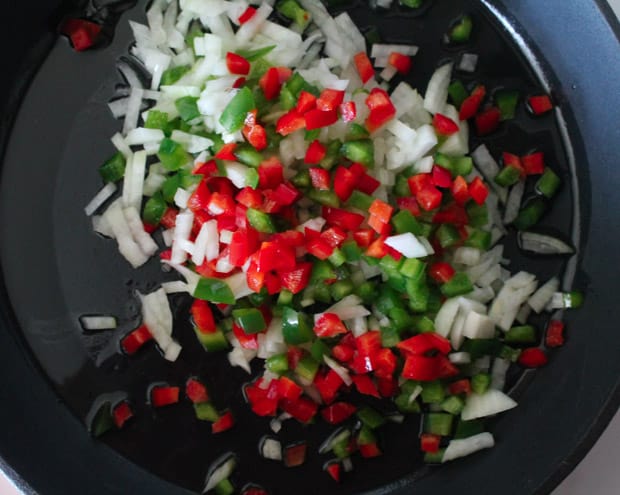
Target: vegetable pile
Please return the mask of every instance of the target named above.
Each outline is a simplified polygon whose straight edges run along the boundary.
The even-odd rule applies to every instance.
[[[366,40],[346,12],[334,17],[316,0],[281,0],[275,7],[282,23],[274,22],[274,8],[266,1],[255,7],[239,1],[155,0],[147,12],[148,26],[131,23],[136,42],[131,52],[148,70],[150,88],[126,62],[119,67],[130,87],[126,96],[109,103],[114,116],[124,119],[123,129],[111,139],[117,151],[99,170],[105,185],[86,208],[96,231],[116,240],[120,254],[136,269],[157,255],[165,268],[176,270],[184,280],[166,283],[151,293],[141,295],[143,323],[120,340],[121,351],[131,357],[153,340],[169,362],[184,358],[175,336],[167,293],[186,292],[193,300],[190,311],[197,339],[207,352],[228,352],[229,362],[251,373],[257,359],[264,367],[243,389],[248,406],[256,415],[271,417],[272,435],[261,439],[261,454],[291,467],[305,462],[305,442],[282,447],[277,435],[285,419],[306,423],[322,420],[337,427],[318,452],[329,457],[324,470],[337,481],[353,467],[353,456],[375,457],[390,449],[380,443],[381,427],[388,421],[402,422],[404,414],[421,414],[420,448],[428,462],[445,462],[495,445],[482,420],[517,406],[503,390],[509,366],[540,367],[548,362],[539,330],[528,321],[529,314],[579,306],[581,294],[561,291],[557,277],[540,284],[533,273],[509,273],[500,240],[510,227],[520,230],[520,247],[541,254],[572,254],[574,249],[558,239],[528,230],[539,221],[561,182],[538,150],[521,157],[506,151],[499,164],[484,144],[469,153],[470,122],[478,136],[488,135],[514,116],[520,95],[507,89],[489,94],[484,84],[469,88],[453,77],[453,62],[438,66],[422,96],[403,77],[415,69],[416,46],[374,43],[368,53]],[[211,421],[213,434],[234,427],[234,411],[215,409],[203,380],[190,376],[184,388],[199,420]],[[128,400],[106,404],[98,412],[97,435],[115,424],[120,429],[133,415]],[[229,454],[209,470],[205,490],[233,493],[230,477],[236,460]],[[157,383],[148,391],[152,407],[165,407],[183,400],[180,386]],[[446,36],[453,43],[466,43],[474,27],[470,15],[447,27]],[[564,344],[563,323],[556,318],[546,326],[546,348]],[[116,321],[104,315],[82,318],[86,331],[114,328]],[[536,94],[527,101],[533,113],[542,115],[553,108],[549,96]],[[526,184],[535,181],[537,196],[522,205]],[[475,71],[475,54],[460,61],[460,70]],[[374,399],[384,399],[382,412],[369,405]],[[266,493],[255,486],[243,493]]]

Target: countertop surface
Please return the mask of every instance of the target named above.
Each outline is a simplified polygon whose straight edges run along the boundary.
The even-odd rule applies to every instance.
[[[604,433],[584,459],[551,495],[581,495],[585,494],[600,495],[614,495],[620,493],[620,472],[617,461],[620,456],[620,410],[614,418]],[[0,495],[22,495],[8,479],[0,473]],[[620,18],[620,0],[609,0],[609,4]]]

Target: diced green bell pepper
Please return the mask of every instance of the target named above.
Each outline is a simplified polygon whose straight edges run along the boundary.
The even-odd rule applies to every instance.
[[[371,429],[375,429],[381,426],[386,423],[386,418],[380,413],[376,410],[368,406],[364,406],[357,411],[357,416],[364,425]]]
[[[537,336],[537,332],[534,326],[530,325],[525,325],[521,326],[516,326],[511,328],[506,332],[504,340],[505,342],[513,344],[529,344],[536,343],[538,339]]]
[[[374,145],[372,140],[368,139],[361,139],[359,140],[347,141],[342,146],[341,151],[344,156],[351,161],[363,164],[367,167],[372,167],[374,163]]]
[[[191,65],[184,65],[180,66],[174,67],[168,69],[163,72],[161,79],[160,86],[167,86],[172,85],[178,81],[191,69]],[[192,46],[193,49],[193,43]]]
[[[313,340],[314,336],[313,328],[314,326],[310,316],[304,313],[295,311],[293,308],[285,307],[282,314],[282,331],[285,342],[294,345],[298,345]]]
[[[158,225],[167,208],[167,205],[163,197],[161,192],[158,191],[151,197],[145,203],[142,216],[145,223],[154,226]]]
[[[463,102],[469,97],[469,93],[462,82],[463,81],[458,80],[454,80],[450,85],[448,89],[448,93],[453,103],[456,108],[460,108]]]
[[[514,118],[516,109],[519,99],[519,92],[515,90],[507,90],[506,89],[495,92],[494,96],[496,104],[500,111],[502,121],[509,120]]]
[[[225,281],[215,278],[201,277],[198,282],[193,295],[195,298],[208,301],[214,303],[231,304],[235,304],[235,298],[233,292]]]
[[[243,308],[239,309],[235,309],[231,312],[236,325],[243,329],[246,334],[253,334],[261,332],[265,330],[267,326],[262,312],[256,308]]]
[[[461,272],[457,272],[448,282],[444,283],[441,287],[441,291],[443,295],[449,298],[470,293],[473,289],[473,285],[468,277],[465,273]]]
[[[256,209],[252,208],[248,208],[246,212],[247,219],[251,226],[259,232],[266,233],[275,233],[277,230],[270,215],[266,213]]]
[[[561,180],[554,171],[550,168],[546,166],[544,173],[538,180],[535,187],[537,192],[550,199],[555,195],[561,184]]]
[[[177,109],[182,120],[187,123],[192,121],[197,118],[201,115],[197,105],[198,98],[190,96],[185,96],[180,98],[175,101],[175,105]]]
[[[541,198],[534,198],[521,208],[517,217],[514,222],[514,226],[521,231],[529,229],[538,223],[544,214],[547,208],[547,204],[545,200]]]
[[[243,86],[235,95],[225,108],[220,117],[219,122],[227,132],[235,132],[241,129],[244,125],[247,113],[256,108],[254,97],[251,90],[247,86]]]
[[[162,164],[167,170],[174,171],[178,170],[191,161],[191,157],[183,148],[179,143],[169,138],[164,138],[161,142],[157,155]]]
[[[119,152],[116,152],[99,167],[99,173],[104,182],[108,183],[111,182],[116,182],[123,178],[126,165],[126,160],[123,154]]]
[[[422,401],[425,403],[441,403],[444,399],[446,394],[445,393],[444,385],[439,381],[430,381],[432,382],[427,382],[422,385],[423,389],[421,395]]]
[[[265,364],[267,369],[277,374],[281,374],[289,370],[288,359],[287,354],[283,353],[272,356],[266,359]]]
[[[200,420],[205,421],[216,422],[220,416],[217,410],[211,402],[202,402],[193,404],[194,409],[196,418]]]
[[[146,121],[144,126],[145,128],[166,130],[168,123],[168,113],[152,109],[148,113]]]
[[[491,376],[487,373],[478,373],[471,378],[471,385],[473,393],[482,394],[487,391],[491,383]]]
[[[320,363],[312,356],[308,355],[303,357],[298,363],[295,369],[295,373],[302,377],[310,382],[313,381],[318,371]]]
[[[451,434],[454,416],[446,413],[427,413],[423,415],[422,422],[422,427],[424,432],[442,436],[447,436]]]
[[[229,345],[228,341],[221,328],[218,328],[215,332],[209,333],[202,332],[198,327],[194,326],[194,331],[198,340],[206,351],[210,352],[214,352],[223,350],[228,349]]]

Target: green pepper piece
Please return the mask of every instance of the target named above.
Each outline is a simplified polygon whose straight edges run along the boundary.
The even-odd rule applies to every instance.
[[[225,479],[221,481],[214,487],[214,488],[216,495],[233,495],[235,491],[234,487],[230,481],[229,479]]]
[[[309,13],[305,10],[294,0],[281,0],[276,6],[276,10],[284,16],[290,19],[303,29],[307,26],[310,21],[310,17]]]
[[[224,333],[221,328],[218,328],[216,332],[206,333],[201,331],[198,327],[194,326],[194,331],[197,338],[200,343],[206,351],[210,352],[214,352],[229,349],[229,344]]]
[[[409,306],[411,310],[418,313],[422,313],[428,310],[430,298],[430,290],[425,278],[421,278],[418,280],[412,278],[407,280],[406,285],[406,291],[409,298]]]
[[[394,347],[401,342],[400,333],[398,329],[392,324],[380,328],[381,336],[381,343],[382,347],[386,348],[390,348]]]
[[[486,355],[496,356],[500,351],[502,347],[502,343],[496,339],[466,339],[461,349],[463,352],[467,352],[471,355],[471,360],[474,361]]]
[[[315,282],[323,283],[324,280],[331,280],[336,278],[336,273],[330,263],[324,260],[315,260],[313,264],[313,268],[310,280],[311,283],[317,283]]]
[[[436,238],[443,249],[456,245],[462,240],[461,239],[459,232],[454,226],[450,224],[445,223],[440,225],[436,232]]]
[[[469,41],[472,32],[473,24],[471,16],[467,15],[463,15],[461,19],[455,24],[452,27],[449,34],[449,38],[451,42],[462,43]]]
[[[178,81],[191,69],[191,65],[183,65],[181,66],[173,67],[168,69],[163,72],[161,79],[160,86],[167,86],[172,85]],[[193,43],[191,46],[193,47]]]
[[[292,184],[299,188],[305,188],[311,186],[311,180],[309,170],[303,169],[296,173],[291,179]]]
[[[308,355],[301,358],[297,365],[294,372],[311,383],[313,381],[318,371],[320,363],[311,356]]]
[[[197,105],[198,98],[190,96],[185,96],[180,98],[175,101],[175,105],[177,109],[182,120],[187,123],[197,118],[201,115]]]
[[[506,332],[504,340],[506,343],[517,344],[527,344],[536,343],[538,339],[536,329],[531,325],[525,325],[521,326],[516,326],[511,328]]]
[[[469,219],[469,224],[471,227],[478,228],[486,226],[489,222],[488,211],[486,204],[479,205],[474,202],[469,202],[466,207],[466,211]]]
[[[211,402],[202,402],[193,404],[194,409],[196,418],[200,420],[205,421],[216,422],[220,416],[218,412],[214,406]]]
[[[253,308],[243,308],[239,309],[236,309],[231,312],[236,325],[243,329],[246,334],[255,334],[264,331],[267,326],[262,313],[259,309]]]
[[[425,452],[424,455],[424,462],[428,464],[440,464],[443,462],[443,458],[445,454],[446,449],[445,448],[441,448],[436,452]]]
[[[173,174],[167,178],[164,182],[162,186],[161,191],[163,198],[166,203],[171,203],[174,201],[174,197],[177,190],[180,186],[181,179],[179,174]]]
[[[446,413],[427,413],[422,417],[423,432],[443,436],[447,436],[451,434],[454,416]]]
[[[359,432],[357,438],[357,445],[368,445],[377,443],[377,438],[371,428],[364,423]],[[381,416],[382,420],[384,418]]]
[[[521,176],[521,172],[516,167],[510,166],[506,166],[494,177],[494,182],[499,185],[505,187],[511,186],[515,184],[519,181]]]
[[[342,144],[341,153],[348,159],[353,162],[361,163],[367,167],[372,167],[374,163],[374,145],[371,139],[360,139],[358,140],[348,141]]]
[[[406,413],[420,413],[421,409],[419,402],[416,400],[410,400],[411,393],[407,393],[401,392],[394,400],[396,406],[401,412]]]
[[[465,401],[461,397],[453,395],[447,398],[441,402],[441,408],[448,413],[456,415],[461,413],[465,405]]]
[[[262,163],[263,159],[262,154],[249,144],[240,144],[235,148],[234,153],[235,156],[239,162],[252,167],[257,168]]]
[[[414,317],[414,327],[421,333],[427,333],[434,332],[435,328],[434,321],[430,317],[423,315],[425,316],[420,316]]]
[[[339,280],[331,285],[331,295],[334,300],[338,301],[349,295],[353,293],[355,288],[351,280]]]
[[[239,90],[225,108],[220,117],[219,122],[227,132],[235,132],[241,129],[244,125],[247,113],[256,108],[255,101],[251,90],[246,86]]]
[[[317,361],[322,363],[323,359],[324,354],[328,356],[331,354],[331,350],[329,346],[324,342],[320,339],[316,339],[312,344],[310,351],[311,356]]]
[[[544,173],[538,180],[535,187],[537,192],[542,195],[550,199],[555,195],[561,184],[561,180],[550,167],[546,167]]]
[[[480,420],[472,420],[466,421],[460,420],[457,426],[454,437],[456,439],[461,439],[470,437],[485,432],[484,423]]]
[[[261,48],[250,50],[244,49],[240,49],[234,52],[243,57],[250,62],[252,62],[261,58],[262,58],[268,54],[274,49],[276,48],[276,45],[272,45]]]
[[[104,182],[108,183],[111,182],[116,182],[123,178],[126,165],[126,160],[123,154],[119,152],[115,153],[99,167],[99,173]]]
[[[286,352],[269,357],[265,362],[266,368],[274,373],[281,374],[289,370],[288,359]]]
[[[347,140],[354,140],[365,139],[369,137],[368,131],[365,127],[361,125],[356,123],[351,123],[349,129],[347,136]]]
[[[423,389],[421,395],[422,401],[425,403],[440,403],[444,400],[445,396],[445,392],[443,384],[439,381],[433,381],[422,384]]]
[[[482,394],[487,391],[491,383],[491,376],[486,373],[481,373],[474,375],[471,379],[471,384],[473,392],[478,394]]]
[[[331,190],[326,190],[310,189],[307,193],[307,197],[312,200],[322,205],[332,207],[339,207],[340,203],[339,199],[335,192]]]
[[[145,204],[142,217],[144,222],[152,226],[156,226],[159,225],[161,219],[167,209],[167,205],[160,191],[158,191],[150,198],[149,198]]]
[[[174,171],[178,170],[191,161],[191,157],[183,148],[179,143],[169,138],[164,138],[161,142],[157,155],[166,170]]]
[[[260,232],[267,233],[274,233],[277,231],[272,219],[270,215],[266,213],[256,209],[252,208],[247,208],[246,215],[248,220],[251,226]]]
[[[473,285],[468,277],[465,273],[461,272],[457,272],[448,282],[444,283],[441,287],[441,291],[444,296],[449,297],[455,297],[459,295],[463,295],[468,293],[473,290]]]
[[[448,93],[453,103],[457,109],[461,107],[462,103],[469,97],[469,93],[462,82],[463,81],[458,80],[454,80],[450,85],[448,89]]]
[[[401,210],[392,217],[391,221],[396,231],[396,233],[400,234],[410,232],[416,235],[422,235],[422,229],[420,223],[410,211],[406,210]]]
[[[410,8],[420,8],[423,4],[424,0],[399,0],[399,3],[404,6]]]
[[[104,401],[100,406],[93,418],[89,427],[91,434],[95,437],[99,437],[113,428],[114,424],[111,408],[111,403],[108,401]]]
[[[198,282],[193,295],[195,298],[208,301],[213,303],[234,304],[235,300],[234,294],[226,282],[220,279],[204,277],[201,277]]]
[[[375,283],[370,281],[366,281],[355,288],[355,294],[360,297],[365,304],[369,304],[373,302],[377,296]]]
[[[374,200],[373,197],[358,190],[354,190],[345,204],[350,207],[356,208],[363,211],[368,211]]]
[[[459,176],[459,175],[464,177],[470,174],[473,170],[473,159],[468,156],[464,156],[460,157],[454,157],[452,160],[452,173],[454,177]]]
[[[362,252],[360,248],[355,241],[351,240],[346,241],[342,244],[340,249],[346,260],[348,262],[352,263],[360,260]]]
[[[519,92],[515,90],[500,90],[494,93],[494,97],[501,114],[501,121],[509,120],[514,118],[516,109],[519,99]]]
[[[426,267],[425,263],[416,258],[410,258],[404,260],[399,269],[400,273],[407,278],[416,280],[420,280],[424,275]]]
[[[541,198],[535,198],[530,201],[520,210],[516,220],[514,221],[514,225],[519,231],[527,230],[537,224],[546,211],[547,205],[545,201]]]
[[[311,341],[314,337],[313,324],[310,318],[306,313],[298,312],[289,307],[284,307],[282,315],[282,330],[285,342],[289,344],[296,345]]]
[[[357,411],[357,416],[363,424],[367,427],[371,429],[375,429],[381,426],[386,423],[386,418],[380,413],[374,409],[368,406],[364,406]]]
[[[478,229],[473,229],[469,231],[469,235],[464,244],[468,247],[472,247],[480,249],[486,252],[491,246],[492,240],[492,236],[490,232],[484,230]]]
[[[194,39],[198,37],[202,37],[204,35],[204,31],[202,30],[201,23],[197,21],[195,21],[190,24],[187,35],[186,35],[185,39],[187,46],[191,48],[195,55],[194,46]]]
[[[158,110],[150,109],[148,113],[146,121],[144,126],[145,128],[166,130],[168,123],[168,113],[159,111]]]

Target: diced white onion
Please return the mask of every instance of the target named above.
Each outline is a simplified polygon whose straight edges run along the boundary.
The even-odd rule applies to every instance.
[[[553,277],[540,287],[527,301],[529,306],[537,313],[542,312],[550,301],[554,294],[559,289],[560,283],[556,277]]]
[[[511,398],[499,390],[489,389],[483,394],[479,394],[473,393],[468,396],[465,406],[461,414],[462,420],[467,421],[497,414],[516,407],[517,403]]]
[[[483,432],[463,439],[454,439],[450,441],[442,457],[442,462],[445,462],[466,456],[481,450],[491,448],[495,445],[493,435],[487,432]]]
[[[117,327],[117,322],[115,316],[95,315],[90,316],[83,316],[79,319],[83,329],[89,331],[94,331],[114,329]]]
[[[574,249],[563,241],[557,238],[547,235],[530,232],[519,232],[518,241],[520,248],[526,251],[538,254],[552,255],[559,254],[570,254],[574,253]]]
[[[117,188],[115,183],[110,182],[105,185],[91,200],[84,209],[85,215],[90,216],[112,196],[116,192]]]
[[[424,101],[424,108],[431,113],[434,114],[443,112],[447,101],[448,93],[448,88],[450,83],[453,65],[451,62],[438,68],[433,74],[428,84]]]
[[[385,241],[385,244],[408,258],[419,258],[427,256],[429,253],[423,243],[411,232],[388,237]]]

